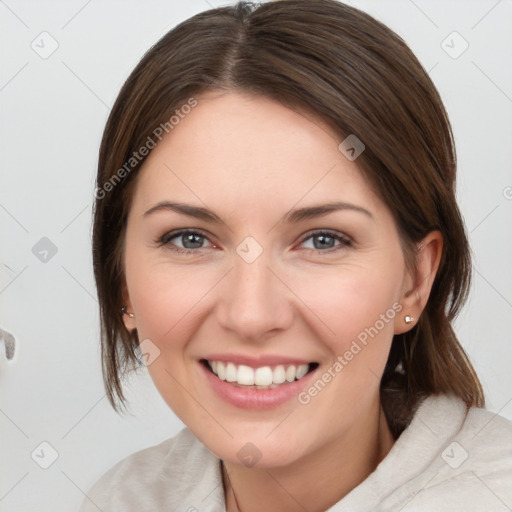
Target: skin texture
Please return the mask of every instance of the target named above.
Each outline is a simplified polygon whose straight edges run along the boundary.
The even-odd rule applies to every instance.
[[[372,190],[357,167],[337,149],[341,141],[326,125],[269,99],[230,92],[198,97],[198,104],[151,153],[138,176],[128,220],[125,244],[126,306],[135,317],[124,316],[127,329],[137,329],[140,340],[150,339],[161,353],[147,368],[164,400],[202,442],[225,462],[240,510],[324,511],[367,477],[392,447],[393,440],[380,407],[379,384],[394,335],[414,327],[403,320],[406,314],[418,319],[427,301],[442,252],[442,235],[435,230],[421,242],[415,277],[407,272],[397,229],[389,209]],[[321,376],[366,328],[374,325],[394,304],[402,308],[335,377],[305,406],[295,398],[271,410],[243,410],[221,400],[208,384],[197,361],[211,352],[296,357],[318,362]],[[346,200],[368,210],[373,217],[347,209],[291,225],[281,220],[290,209]],[[224,222],[218,224],[169,211],[160,211],[144,216],[145,212],[163,200],[187,203],[213,210]],[[185,246],[181,235],[162,245],[157,241],[166,233],[183,228],[204,230],[208,237],[199,240],[195,254],[181,254],[171,249]],[[256,260],[249,264],[236,252],[237,246],[250,235],[264,250]],[[350,247],[331,240],[327,248],[315,243],[311,230],[331,230],[351,239]],[[261,452],[261,458],[254,467],[244,467],[236,453],[249,441]],[[238,510],[226,477],[225,486],[228,510]]]

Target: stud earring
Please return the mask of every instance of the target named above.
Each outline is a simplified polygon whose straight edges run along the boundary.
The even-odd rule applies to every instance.
[[[127,310],[127,308],[126,307],[122,307],[121,309],[121,313],[123,314],[127,314],[130,318],[134,318],[136,316],[132,313],[128,313]]]
[[[408,324],[412,323],[414,321],[414,317],[407,315],[406,315],[404,319],[405,323]]]

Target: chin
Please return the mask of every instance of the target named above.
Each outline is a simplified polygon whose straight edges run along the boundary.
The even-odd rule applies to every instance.
[[[231,437],[225,433],[219,438],[219,434],[210,430],[207,432],[201,429],[195,430],[189,427],[200,441],[212,452],[221,459],[236,465],[265,469],[275,468],[290,465],[308,453],[307,438],[302,439],[295,439],[291,433],[285,429],[279,432],[278,422],[274,421],[272,426],[265,425],[260,432],[239,426],[235,429],[230,429],[228,424],[226,427],[233,437]],[[272,429],[277,430],[272,433]]]

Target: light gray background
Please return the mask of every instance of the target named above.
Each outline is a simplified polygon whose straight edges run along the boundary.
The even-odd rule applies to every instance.
[[[10,362],[0,353],[0,415],[1,445],[0,511],[75,511],[92,483],[122,457],[174,435],[183,426],[162,400],[144,370],[130,381],[128,393],[133,415],[121,418],[112,411],[105,397],[100,370],[97,305],[92,270],[90,236],[95,167],[101,134],[110,108],[122,84],[145,51],[175,24],[196,13],[223,4],[214,0],[90,1],[0,1],[0,62],[0,154],[1,176],[0,201],[0,326],[17,336],[16,358]],[[399,33],[416,53],[440,91],[453,124],[459,159],[458,195],[474,253],[474,282],[470,301],[456,323],[456,329],[484,384],[489,409],[512,419],[512,265],[512,66],[512,0],[463,0],[355,0],[350,3],[369,12]],[[31,250],[42,237],[50,238],[58,253],[42,262]],[[40,53],[51,49],[52,40],[40,32],[47,31],[59,46],[46,60],[31,48],[32,41]],[[54,449],[59,456],[47,470],[38,465],[50,462]],[[470,47],[456,59],[465,42],[452,32],[457,31]]]

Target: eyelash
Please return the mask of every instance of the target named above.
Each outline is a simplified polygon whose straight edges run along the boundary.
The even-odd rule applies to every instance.
[[[159,247],[166,246],[170,249],[180,254],[199,254],[202,248],[193,249],[181,248],[170,244],[170,240],[188,234],[198,235],[207,239],[208,237],[206,233],[197,229],[185,229],[167,233],[161,237],[154,241]],[[309,239],[320,236],[327,236],[340,242],[339,245],[325,250],[317,249],[306,249],[306,250],[318,253],[331,253],[344,248],[353,246],[350,238],[334,231],[326,230],[317,230],[310,233],[301,240],[300,244],[302,244]]]

